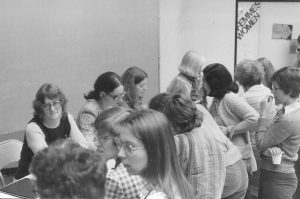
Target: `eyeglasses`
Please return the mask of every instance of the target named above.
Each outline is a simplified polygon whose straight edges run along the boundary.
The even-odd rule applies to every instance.
[[[129,143],[121,143],[121,142],[117,144],[118,150],[121,150],[123,147],[123,151],[124,150],[126,154],[130,154],[134,152],[136,150],[140,150],[145,148],[142,146],[134,146],[133,144]]]
[[[125,96],[126,92],[124,92],[122,93],[117,95],[113,95],[109,93],[109,96],[112,97],[113,100],[115,101],[119,101],[120,100]]]
[[[55,100],[57,101],[47,103],[42,105],[43,109],[48,110],[50,110],[52,106],[54,109],[55,109],[59,108],[61,104],[61,100]]]

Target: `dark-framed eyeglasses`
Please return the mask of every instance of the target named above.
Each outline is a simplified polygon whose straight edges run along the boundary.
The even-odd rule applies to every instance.
[[[126,93],[127,92],[123,92],[123,93],[116,95],[112,95],[110,92],[109,95],[114,101],[118,101],[122,100]]]
[[[62,100],[61,102],[61,100],[57,100],[52,102],[46,103],[42,105],[43,109],[48,110],[50,110],[52,106],[55,110],[56,109],[59,108],[61,105]]]
[[[126,142],[124,143],[121,142],[117,143],[118,150],[119,150],[123,149],[127,155],[133,153],[134,151],[144,149],[144,146],[134,146],[134,145],[130,143],[126,143]]]

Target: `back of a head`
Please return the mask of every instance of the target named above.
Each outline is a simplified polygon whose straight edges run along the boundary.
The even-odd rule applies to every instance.
[[[184,95],[180,94],[174,94],[173,96],[169,97],[165,107],[165,114],[169,120],[172,124],[174,133],[185,133],[190,131],[194,129],[195,128],[200,127],[203,120],[203,118],[202,114],[197,108],[194,102],[189,98]]]
[[[290,94],[288,95],[292,98],[297,98],[299,97],[300,89],[300,69],[295,67],[287,66],[289,67],[284,67],[276,71],[273,75],[271,79],[272,82],[277,82],[280,89],[282,89],[285,94]]]
[[[262,81],[264,85],[271,89],[272,84],[271,82],[271,78],[275,71],[274,67],[271,61],[264,57],[260,58],[257,59],[257,60],[259,64],[259,67],[262,68],[262,69],[264,73]]]
[[[181,63],[178,67],[178,70],[185,75],[193,78],[197,77],[198,73],[200,73],[205,62],[206,61],[204,57],[201,56],[198,52],[194,50],[189,50],[183,57]]]
[[[170,96],[166,93],[162,93],[158,94],[151,99],[149,103],[149,108],[160,112],[164,113],[164,111],[167,101],[169,97]]]
[[[260,85],[264,74],[262,70],[259,66],[259,64],[257,61],[246,59],[245,59],[240,62],[237,65],[235,69],[235,79],[245,88],[249,88],[255,85]]]
[[[231,92],[237,93],[239,88],[238,89],[238,85],[234,82],[230,73],[225,66],[219,63],[214,63],[207,66],[203,69],[203,75],[205,79],[205,80],[209,86],[211,91],[208,94],[208,96],[215,97],[218,99],[222,99],[226,93]]]
[[[94,84],[94,89],[84,96],[86,100],[87,99],[93,99],[98,100],[100,97],[100,92],[110,93],[111,92],[115,89],[121,85],[122,85],[120,76],[113,72],[106,72],[99,75]]]
[[[30,171],[36,178],[35,186],[40,197],[43,198],[102,198],[104,195],[104,188],[106,176],[106,164],[105,160],[100,153],[82,147],[77,143],[72,140],[66,139],[68,140],[59,140],[50,145],[36,154],[33,159],[30,167]]]
[[[118,136],[118,134],[119,133],[115,132],[114,127],[118,122],[127,116],[132,112],[133,112],[131,109],[123,107],[116,106],[102,111],[97,117],[95,120],[94,124],[95,128],[97,131],[97,136],[100,137],[104,134],[109,134],[113,136]]]

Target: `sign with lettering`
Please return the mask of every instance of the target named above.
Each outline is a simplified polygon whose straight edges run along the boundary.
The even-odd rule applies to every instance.
[[[260,3],[259,2],[255,2],[249,9],[250,10],[246,11],[244,15],[238,19],[237,24],[237,37],[240,41],[244,36],[244,35],[248,33],[251,29],[258,21],[260,17],[259,11],[260,5]]]

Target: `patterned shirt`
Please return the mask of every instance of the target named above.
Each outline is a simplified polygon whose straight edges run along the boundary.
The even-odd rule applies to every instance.
[[[145,183],[143,187],[141,191],[140,190],[139,198],[142,199],[167,199],[171,197],[168,197],[166,193],[157,186],[153,186],[153,185],[149,183]],[[173,191],[174,196],[173,199],[182,199],[182,198],[179,193],[178,189],[177,189]]]
[[[143,180],[143,178],[137,175],[129,175],[126,169],[122,163],[121,163],[114,169],[108,170],[105,188],[105,199],[139,199],[139,195],[142,189],[145,185],[147,182]]]
[[[88,142],[91,143],[95,143],[95,145],[97,141],[96,130],[94,127],[94,122],[96,118],[102,111],[102,110],[99,104],[96,100],[92,99],[89,99],[86,103],[81,109],[77,117],[77,124],[80,130],[83,134]]]
[[[150,183],[148,183],[144,185],[139,195],[139,198],[142,199],[168,199],[167,195],[157,187],[153,187]]]

